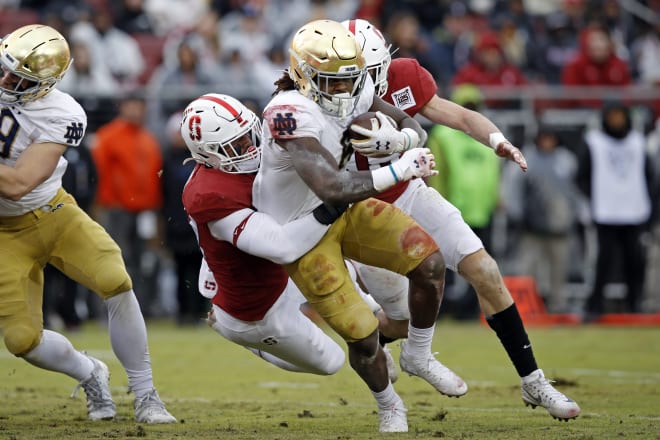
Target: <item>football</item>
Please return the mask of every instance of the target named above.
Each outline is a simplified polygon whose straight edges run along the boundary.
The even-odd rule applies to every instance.
[[[380,122],[375,112],[366,112],[354,118],[349,125],[350,139],[358,141],[367,139],[361,134],[357,133],[351,129],[351,125],[355,125],[371,130],[377,130],[380,126]]]

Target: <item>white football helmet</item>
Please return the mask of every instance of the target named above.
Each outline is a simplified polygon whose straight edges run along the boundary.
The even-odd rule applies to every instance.
[[[193,160],[219,170],[230,173],[252,173],[257,171],[261,157],[261,121],[255,114],[236,99],[230,96],[222,94],[206,94],[192,101],[184,111],[180,128],[181,134],[192,156]]]
[[[391,44],[388,44],[380,31],[368,21],[363,19],[343,20],[342,25],[350,31],[356,38],[361,47],[367,65],[367,69],[374,81],[377,96],[381,97],[386,93],[388,86],[387,75],[389,66],[391,62]]]
[[[354,36],[339,23],[331,20],[317,20],[306,24],[295,33],[290,46],[290,55],[289,76],[294,82],[298,91],[305,96],[310,98],[320,105],[329,114],[343,118],[351,114],[354,110],[365,83],[366,75],[365,61],[361,49]],[[328,83],[337,79],[351,79],[353,83],[351,92],[332,94],[326,93]]]
[[[15,30],[0,40],[0,75],[8,71],[20,79],[9,87],[0,87],[0,102],[4,104],[19,104],[33,101],[46,95],[62,78],[68,69],[72,61],[68,44],[63,36],[50,26],[36,24],[24,26]]]

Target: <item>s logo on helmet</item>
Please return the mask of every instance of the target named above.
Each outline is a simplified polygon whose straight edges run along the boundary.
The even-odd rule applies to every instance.
[[[189,118],[188,127],[191,140],[196,141],[196,142],[201,140],[201,117],[198,115],[194,115]]]

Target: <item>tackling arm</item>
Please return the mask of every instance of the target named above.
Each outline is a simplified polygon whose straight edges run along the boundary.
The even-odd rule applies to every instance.
[[[54,171],[60,158],[68,146],[51,142],[39,143],[31,145],[19,156],[14,167],[0,164],[0,196],[15,201],[19,200],[47,179]]]
[[[445,125],[451,128],[462,131],[480,142],[493,148],[495,152],[498,156],[506,158],[516,163],[523,171],[527,171],[527,163],[522,153],[508,141],[494,123],[480,113],[461,106],[449,100],[443,99],[436,95],[421,109],[420,113],[434,123]]]
[[[325,233],[329,226],[318,222],[312,214],[303,217],[283,225],[278,224],[270,215],[248,209],[242,209],[226,217],[208,223],[209,230],[215,239],[229,242],[246,253],[270,260],[279,264],[288,264],[298,259],[316,245]]]

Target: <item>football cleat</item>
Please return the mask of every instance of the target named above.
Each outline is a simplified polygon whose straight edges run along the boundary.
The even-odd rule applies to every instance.
[[[163,424],[176,423],[177,421],[166,409],[156,390],[153,389],[141,397],[136,397],[134,404],[136,421],[139,423],[156,424]]]
[[[400,401],[387,409],[379,409],[379,432],[408,432],[407,411],[402,401]]]
[[[381,346],[382,349],[385,355],[388,374],[391,383],[395,383],[398,378],[398,371],[394,360],[391,351],[385,346]]]
[[[538,406],[544,407],[554,419],[566,421],[576,418],[580,413],[580,409],[576,402],[557,390],[550,384],[553,382],[546,379],[542,370],[538,369],[523,379],[521,387],[522,394],[522,398],[526,406],[531,406],[533,410]]]
[[[429,383],[439,392],[444,395],[451,397],[459,397],[467,393],[468,388],[466,383],[450,369],[445,366],[436,359],[433,353],[428,353],[427,357],[421,358],[412,358],[406,353],[405,346],[405,341],[402,341],[400,359],[399,359],[401,370],[407,373],[411,376],[417,376],[423,379]]]
[[[70,397],[75,398],[79,389],[83,388],[87,397],[87,404],[88,418],[93,421],[102,420],[110,420],[114,418],[116,414],[116,407],[111,395],[109,387],[109,379],[110,375],[108,367],[101,361],[83,353],[93,362],[94,368],[89,378],[80,382],[74,389]]]

